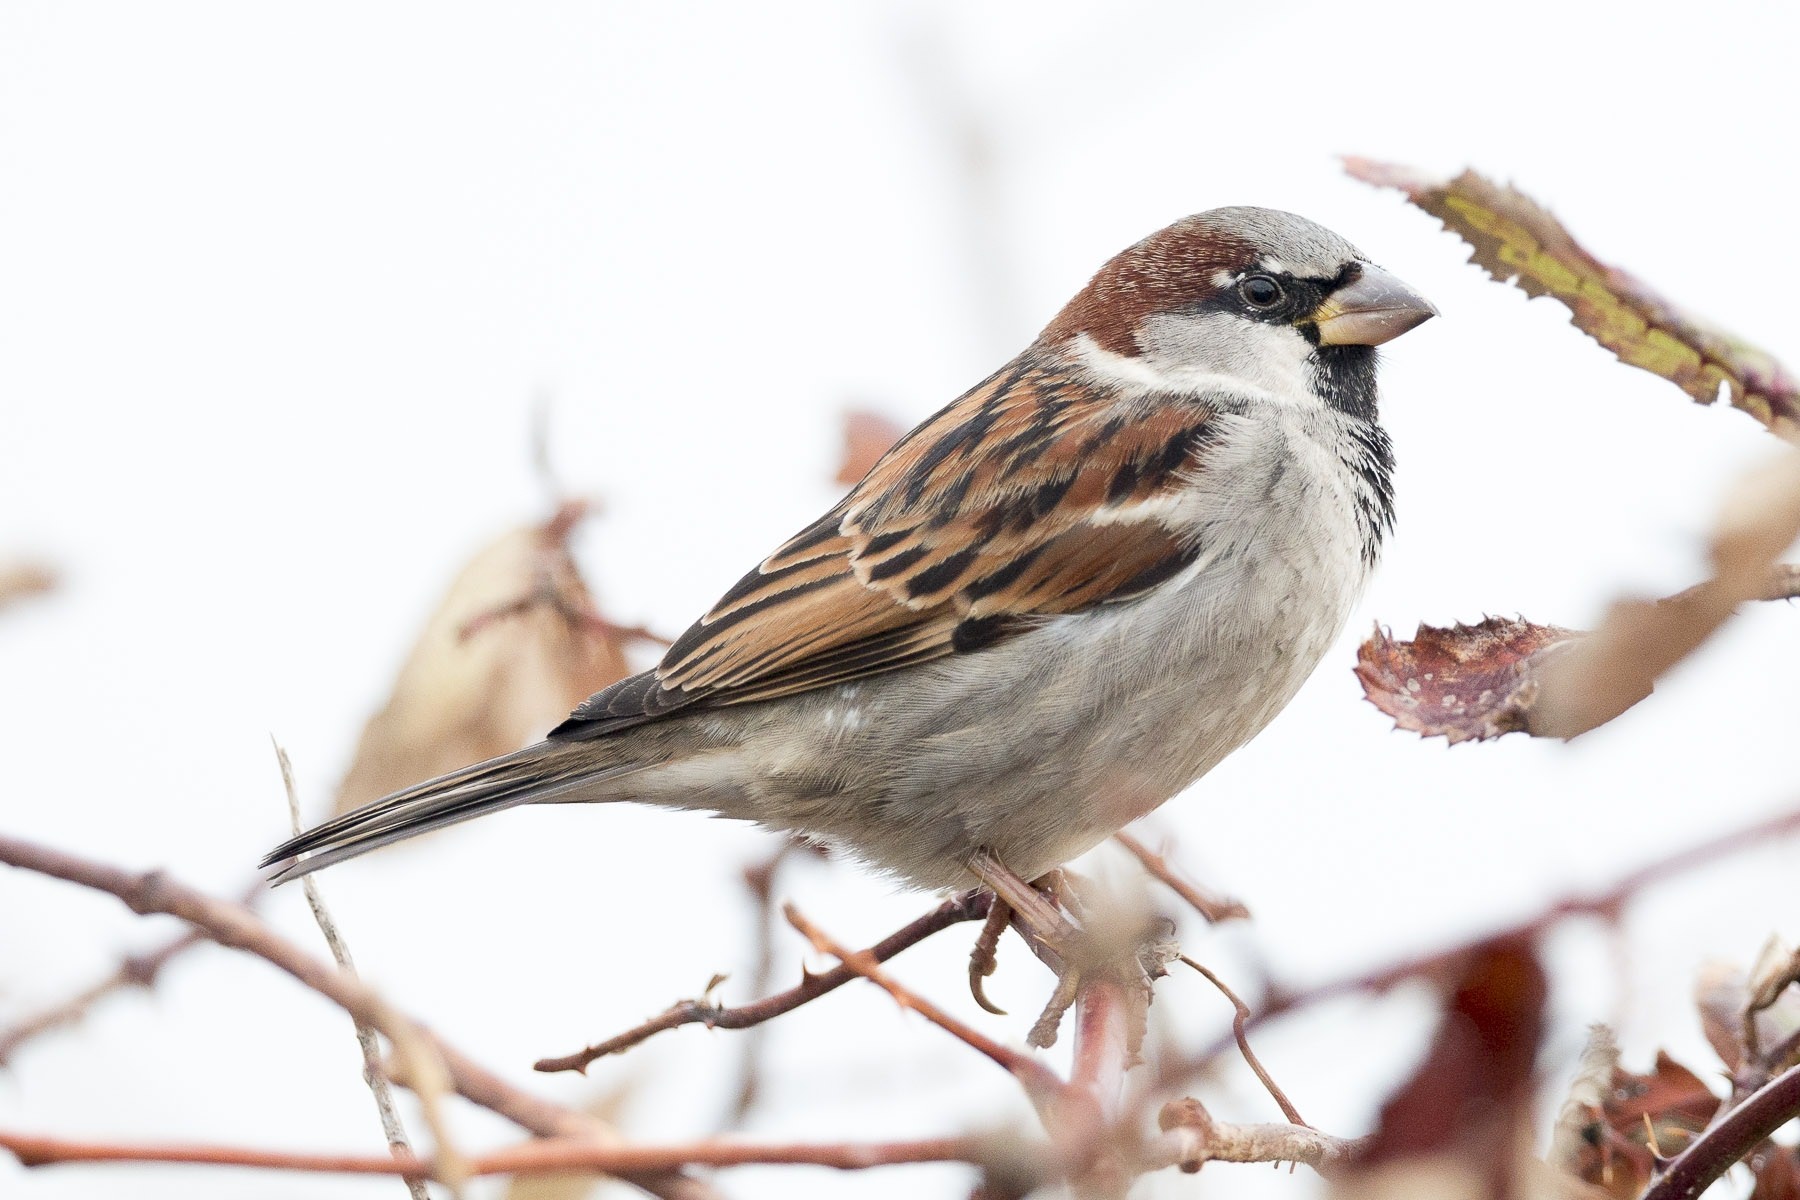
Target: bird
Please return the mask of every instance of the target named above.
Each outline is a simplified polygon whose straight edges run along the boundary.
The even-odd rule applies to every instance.
[[[325,822],[277,846],[263,861],[281,882],[427,831],[523,804],[630,801],[742,819],[843,851],[903,884],[938,893],[990,880],[993,868],[1028,881],[1050,872],[1176,796],[1263,729],[1286,706],[1341,632],[1394,525],[1393,446],[1378,417],[1376,348],[1436,315],[1437,309],[1338,235],[1298,214],[1230,206],[1183,218],[1113,256],[1019,355],[902,437],[845,497],[748,572],[649,669],[595,693],[539,743],[415,785]]]

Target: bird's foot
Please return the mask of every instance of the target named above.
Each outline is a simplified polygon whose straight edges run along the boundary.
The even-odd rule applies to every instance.
[[[1079,996],[1084,981],[1104,974],[1146,994],[1180,952],[1173,938],[1173,922],[1144,913],[1122,914],[1097,911],[1083,899],[1083,880],[1062,868],[1029,883],[990,853],[982,853],[970,867],[996,897],[970,960],[971,993],[986,1011],[1000,1012],[986,997],[981,982],[995,971],[998,935],[1009,922],[1043,962],[1057,974],[1058,985],[1028,1035],[1028,1045],[1046,1049],[1055,1043],[1062,1020]]]

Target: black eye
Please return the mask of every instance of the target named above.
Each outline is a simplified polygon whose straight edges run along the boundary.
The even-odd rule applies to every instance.
[[[1262,309],[1272,308],[1285,298],[1285,292],[1280,283],[1266,275],[1252,275],[1241,281],[1238,287],[1239,294],[1246,303],[1255,308]]]

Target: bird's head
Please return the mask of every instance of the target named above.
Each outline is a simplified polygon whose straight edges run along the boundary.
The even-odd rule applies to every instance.
[[[1099,369],[1173,388],[1206,376],[1226,376],[1286,397],[1301,391],[1356,415],[1373,415],[1374,347],[1401,335],[1436,314],[1437,309],[1338,235],[1295,214],[1264,208],[1230,206],[1184,218],[1112,258],[1044,331],[1039,343],[1075,353]]]

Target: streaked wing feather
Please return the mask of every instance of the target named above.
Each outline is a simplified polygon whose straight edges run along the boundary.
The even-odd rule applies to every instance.
[[[1197,552],[1164,519],[1167,505],[1216,435],[1210,412],[1190,397],[1126,398],[1092,392],[1027,359],[996,375],[920,426],[893,448],[843,502],[779,548],[673,645],[656,671],[628,679],[590,698],[553,736],[594,737],[689,706],[747,703],[835,684],[985,646],[1038,619],[1129,598],[1180,571]]]

